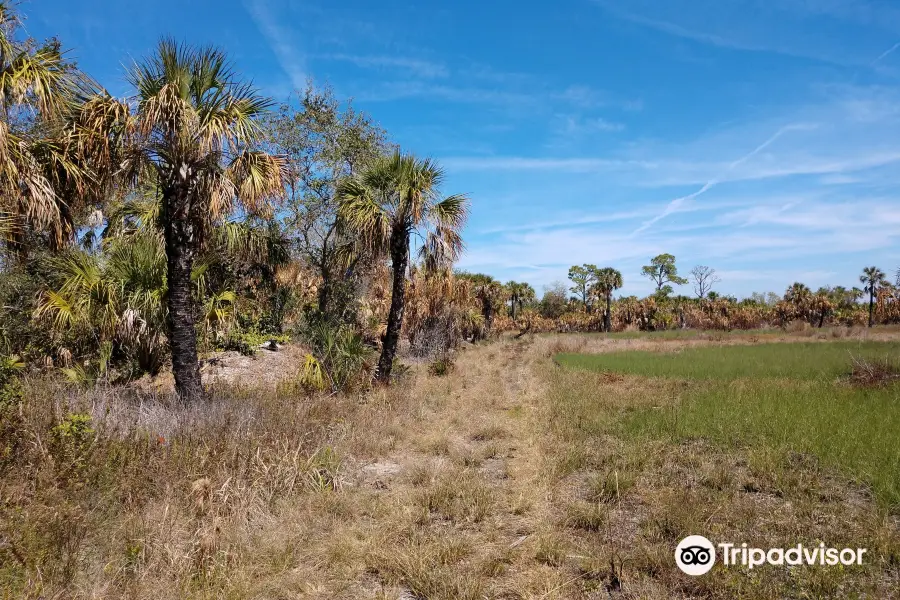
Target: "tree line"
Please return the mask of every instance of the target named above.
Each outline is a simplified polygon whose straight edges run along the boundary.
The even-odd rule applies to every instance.
[[[888,323],[900,321],[900,268],[895,285],[890,283],[885,272],[876,267],[866,267],[858,278],[862,287],[824,286],[813,292],[807,285],[797,282],[788,287],[783,295],[755,293],[742,300],[732,296],[722,296],[712,288],[722,282],[715,269],[704,265],[694,266],[686,277],[680,276],[674,255],[665,253],[653,257],[641,270],[640,275],[651,282],[656,290],[644,300],[631,295],[613,300],[613,292],[623,286],[622,273],[611,267],[600,268],[592,264],[574,265],[568,270],[569,288],[558,282],[546,287],[542,298],[533,300],[528,307],[536,318],[559,322],[559,329],[568,330],[573,329],[612,331],[615,312],[621,317],[615,325],[620,328],[635,324],[644,329],[667,328],[673,326],[701,326],[717,328],[766,326],[770,324],[783,325],[798,319],[820,327],[827,321],[851,325],[863,323],[871,327],[878,321]],[[686,317],[686,311],[698,315],[704,311],[727,316],[731,313],[735,318],[714,320]],[[691,284],[694,296],[674,295],[675,287]],[[553,326],[545,322],[541,328],[553,330]],[[629,317],[636,312],[645,316],[638,318]],[[747,312],[743,317],[735,316],[743,310]],[[592,317],[599,311],[599,318]]]

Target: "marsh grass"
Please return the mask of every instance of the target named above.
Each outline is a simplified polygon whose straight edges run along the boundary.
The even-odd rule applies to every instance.
[[[557,527],[569,533],[569,545],[598,565],[621,563],[617,576],[628,598],[762,598],[895,597],[900,555],[900,535],[895,507],[897,406],[885,388],[858,390],[843,382],[775,379],[685,380],[629,375],[616,379],[594,372],[548,366],[548,427],[553,436],[546,446],[548,471],[563,505]],[[716,566],[711,576],[690,579],[671,567],[671,549],[685,536],[699,533],[715,540],[735,540],[770,548],[824,540],[837,547],[867,547],[873,559],[863,566],[849,569],[781,569],[769,567],[753,571]],[[823,397],[833,399],[828,411],[816,407]],[[620,473],[618,499],[614,500],[614,473]],[[600,568],[607,586],[611,570]],[[890,422],[880,415],[891,413]],[[572,495],[585,500],[571,502]]]
[[[812,455],[826,467],[836,468],[857,484],[870,487],[879,502],[894,512],[900,510],[900,445],[897,441],[900,430],[900,385],[864,386],[852,385],[851,372],[859,370],[859,364],[877,364],[880,371],[890,372],[900,355],[900,344],[893,342],[839,342],[747,345],[693,348],[674,353],[640,351],[594,355],[558,355],[557,362],[567,367],[604,373],[620,372],[672,381],[671,387],[644,385],[641,403],[629,403],[619,410],[615,428],[631,436],[674,440],[706,438],[733,448],[768,448],[786,456],[794,452]],[[583,423],[593,422],[599,431],[611,431],[611,414],[595,415],[589,409]]]
[[[896,511],[900,511],[900,445],[897,440],[900,429],[900,386],[863,390],[821,382],[737,381],[722,385],[695,387],[672,409],[634,412],[624,420],[624,431],[632,434],[683,439],[703,437],[734,447],[767,447],[785,453],[802,453],[814,455],[823,465],[836,468],[860,485],[870,486],[878,500]]]
[[[556,362],[565,367],[600,372],[613,372],[655,377],[695,379],[779,378],[815,380],[836,378],[850,374],[853,369],[853,361],[861,359],[886,359],[891,356],[900,365],[900,342],[852,341],[834,341],[827,343],[764,344],[696,347],[670,352],[629,351],[597,354],[560,353],[555,356]]]

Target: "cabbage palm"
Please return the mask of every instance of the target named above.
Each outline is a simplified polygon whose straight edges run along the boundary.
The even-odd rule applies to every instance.
[[[79,147],[83,163],[94,166],[94,173],[112,175],[99,183],[124,184],[131,187],[156,187],[160,197],[159,220],[162,226],[167,266],[167,325],[176,390],[186,400],[203,396],[199,369],[191,274],[196,256],[217,224],[236,209],[248,213],[266,213],[270,207],[267,201],[283,192],[284,160],[257,149],[262,133],[260,121],[272,103],[247,84],[240,82],[223,53],[214,48],[192,48],[167,39],[161,41],[155,54],[134,66],[127,79],[135,89],[135,96],[124,103],[102,93],[88,100],[78,115]]]
[[[355,237],[367,249],[378,254],[388,253],[393,267],[391,301],[376,377],[380,382],[389,382],[402,326],[405,304],[406,275],[409,264],[410,238],[414,233],[422,239],[421,253],[426,269],[432,270],[447,266],[455,261],[462,249],[461,231],[468,213],[468,200],[464,195],[440,196],[440,189],[444,176],[443,170],[430,159],[421,159],[398,151],[379,160],[361,174],[343,181],[338,187],[339,219],[344,232]]]
[[[516,308],[522,308],[523,304],[535,301],[536,296],[534,288],[527,283],[523,282],[510,281],[505,284],[506,291],[509,296],[511,315],[512,320],[515,321],[516,317]]]
[[[604,316],[604,327],[606,332],[611,332],[611,298],[614,291],[622,287],[623,283],[622,273],[617,270],[610,267],[600,269],[597,273],[595,289],[606,298],[606,312]]]
[[[863,272],[859,279],[864,286],[864,292],[869,293],[868,327],[872,327],[874,323],[874,301],[879,289],[888,284],[885,273],[875,266],[863,268]]]

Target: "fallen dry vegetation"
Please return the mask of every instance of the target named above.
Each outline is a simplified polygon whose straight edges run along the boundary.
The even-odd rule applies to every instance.
[[[276,390],[219,389],[208,404],[186,407],[113,389],[82,393],[31,381],[26,403],[1,434],[12,452],[4,454],[0,490],[0,577],[7,597],[148,598],[299,598],[462,599],[671,598],[892,597],[900,583],[900,531],[896,515],[879,506],[867,491],[808,455],[729,449],[704,441],[645,440],[619,431],[618,411],[659,405],[678,394],[683,382],[567,371],[552,365],[561,338],[524,336],[466,349],[445,376],[430,375],[425,365],[416,366],[402,384],[357,397],[326,395],[309,398],[287,383]],[[720,570],[699,579],[684,576],[673,566],[672,549],[683,535],[699,532],[771,545],[818,541],[869,548],[874,562],[859,569]],[[91,413],[90,422],[72,415]]]

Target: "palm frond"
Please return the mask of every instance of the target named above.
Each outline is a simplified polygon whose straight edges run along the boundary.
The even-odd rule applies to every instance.
[[[338,188],[339,207],[338,216],[344,228],[353,235],[357,235],[363,245],[370,249],[378,251],[384,247],[390,237],[391,219],[385,208],[374,199],[370,188],[360,181],[355,179],[349,179],[342,182]]]
[[[209,217],[214,220],[228,214],[232,211],[238,192],[234,179],[226,172],[215,166],[203,170],[198,183],[198,189],[199,195],[207,200],[209,208]]]
[[[278,156],[259,151],[244,151],[235,157],[227,169],[228,176],[237,190],[237,198],[245,208],[254,213],[265,214],[269,207],[269,201],[283,194],[286,171],[286,164],[283,157]]]
[[[446,228],[454,229],[458,231],[462,229],[468,217],[470,199],[465,195],[460,194],[446,197],[442,200],[434,204],[430,211],[430,215],[439,226]]]
[[[73,98],[76,87],[74,83],[73,73],[57,44],[49,44],[32,51],[26,46],[18,49],[10,48],[16,55],[9,57],[9,62],[0,72],[0,87],[8,101],[17,104],[33,102],[41,114],[48,116],[60,116]]]
[[[458,258],[463,249],[463,241],[456,229],[439,226],[428,232],[424,243],[419,252],[427,270],[432,272],[450,268]]]

